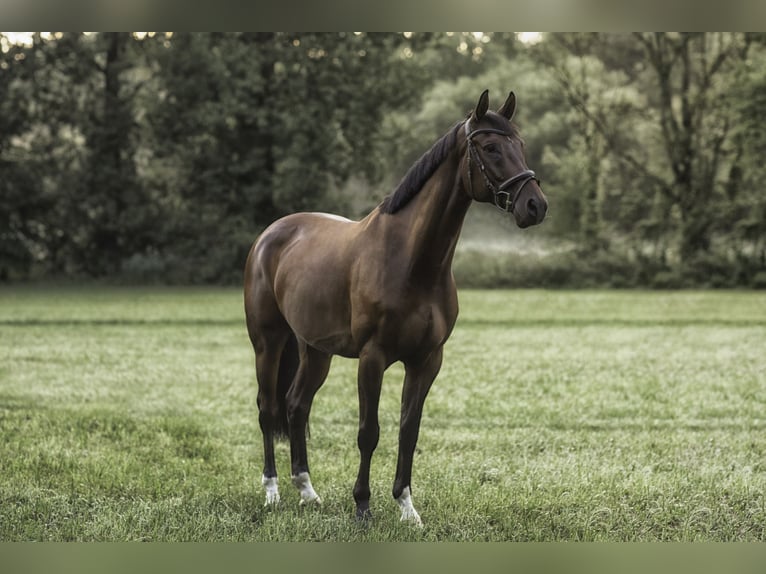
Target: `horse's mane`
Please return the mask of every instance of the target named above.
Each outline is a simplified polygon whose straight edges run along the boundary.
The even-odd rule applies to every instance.
[[[411,166],[393,193],[386,197],[380,205],[380,211],[392,215],[401,209],[414,198],[456,145],[458,132],[463,123],[462,121],[457,123]]]

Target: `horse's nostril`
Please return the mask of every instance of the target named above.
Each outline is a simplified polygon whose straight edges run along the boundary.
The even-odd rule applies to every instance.
[[[530,198],[527,202],[526,208],[529,215],[533,218],[537,219],[538,210],[538,206],[537,202],[534,198]]]

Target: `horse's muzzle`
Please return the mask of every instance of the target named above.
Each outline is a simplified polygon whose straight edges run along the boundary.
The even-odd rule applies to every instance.
[[[546,199],[540,188],[536,179],[532,181],[525,182],[525,187],[521,190],[514,205],[513,214],[517,224],[521,229],[540,224],[544,219],[547,213],[548,208],[548,204]]]
[[[534,224],[540,224],[545,217],[548,207],[547,201],[543,198],[532,197],[527,200],[526,206],[526,211],[529,217],[534,220]]]

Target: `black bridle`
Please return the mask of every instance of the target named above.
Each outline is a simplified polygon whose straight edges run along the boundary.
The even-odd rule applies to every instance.
[[[495,206],[505,212],[510,213],[514,211],[516,201],[526,184],[533,180],[539,184],[539,180],[536,176],[534,171],[527,169],[505,180],[499,185],[495,185],[488,177],[485,166],[475,148],[473,137],[480,134],[496,134],[511,138],[513,134],[498,129],[490,128],[470,129],[470,120],[465,121],[465,129],[468,151],[468,178],[469,192],[473,196],[471,177],[471,159],[477,163],[484,179],[485,185],[493,194]],[[521,183],[513,194],[508,189],[515,185]]]

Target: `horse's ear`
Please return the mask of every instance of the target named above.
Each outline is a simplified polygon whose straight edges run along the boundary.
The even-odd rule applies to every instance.
[[[507,99],[503,105],[498,111],[498,113],[510,121],[513,117],[515,113],[516,107],[516,99],[515,95],[512,90],[509,94]]]
[[[489,104],[489,90],[484,90],[481,95],[475,109],[473,113],[473,119],[480,120],[485,115],[488,110]]]

